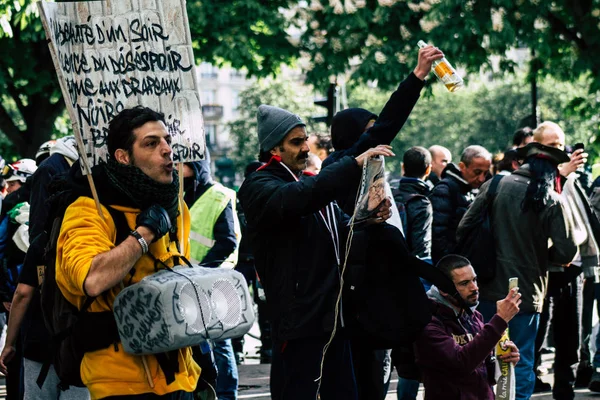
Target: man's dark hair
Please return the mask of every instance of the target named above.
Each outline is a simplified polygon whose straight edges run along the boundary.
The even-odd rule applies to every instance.
[[[409,149],[405,152],[403,156],[404,174],[406,177],[419,178],[423,177],[425,175],[427,168],[431,165],[432,159],[431,154],[428,150],[423,147],[418,146],[414,146]]]
[[[268,163],[272,156],[269,149],[269,151],[260,151],[258,156],[258,160],[263,163]]]
[[[527,137],[532,137],[533,135],[533,130],[529,127],[524,127],[520,129],[519,129],[514,133],[513,138],[513,145],[516,146],[520,146]]]
[[[267,150],[259,150],[258,160],[263,163],[268,163],[272,157],[273,156],[270,152],[271,149]],[[279,147],[282,152],[283,150],[283,140],[282,140],[274,146],[273,145],[273,149]]]
[[[454,254],[450,254],[441,258],[438,262],[436,266],[439,270],[443,272],[449,279],[453,280],[451,272],[456,269],[458,269],[466,266],[471,265],[471,262],[466,258],[462,256]]]
[[[141,106],[137,106],[133,108],[125,109],[115,116],[109,124],[107,139],[107,144],[109,156],[113,158],[117,149],[123,149],[131,154],[135,138],[133,131],[148,122],[159,121],[165,123],[164,114],[155,111],[147,107]]]
[[[506,171],[513,172],[514,170],[512,165],[513,161],[519,161],[519,157],[517,151],[513,149],[504,152],[503,157],[497,164],[496,173],[502,171]]]

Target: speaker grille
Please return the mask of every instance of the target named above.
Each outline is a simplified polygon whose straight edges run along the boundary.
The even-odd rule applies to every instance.
[[[179,294],[178,307],[191,332],[195,334],[204,333],[211,320],[212,316],[209,297],[204,291],[197,287],[196,286],[196,291],[191,283],[186,282],[182,286]],[[195,294],[197,290],[198,295]]]
[[[241,300],[236,288],[231,281],[223,279],[218,279],[213,283],[211,293],[211,299],[213,303],[216,316],[224,326],[224,328],[231,328],[235,327],[240,323],[242,315],[242,307]]]

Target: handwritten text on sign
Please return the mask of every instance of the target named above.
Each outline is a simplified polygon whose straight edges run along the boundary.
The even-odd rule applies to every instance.
[[[51,46],[62,89],[74,124],[82,137],[90,167],[107,158],[106,140],[109,122],[123,109],[143,105],[164,113],[169,131],[173,136],[174,161],[192,161],[201,159],[204,151],[204,134],[200,103],[194,71],[194,59],[190,41],[184,0],[118,0],[109,5],[104,2],[40,3],[47,35],[51,40]]]

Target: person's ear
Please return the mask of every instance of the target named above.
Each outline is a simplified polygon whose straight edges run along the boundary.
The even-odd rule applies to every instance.
[[[429,164],[425,172],[425,177],[428,177],[431,173],[432,169],[432,165],[430,164]]]
[[[275,146],[274,148],[270,150],[270,154],[274,156],[280,156],[280,155],[282,151],[282,146]]]
[[[459,161],[459,168],[461,172],[467,169],[467,167],[465,163],[461,161],[460,163]]]
[[[122,164],[130,164],[130,158],[129,154],[126,150],[122,149],[117,149],[115,152],[115,157],[116,161]]]

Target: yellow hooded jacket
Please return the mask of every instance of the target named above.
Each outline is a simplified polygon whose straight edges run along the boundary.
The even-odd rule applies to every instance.
[[[188,392],[194,391],[200,374],[200,368],[193,359],[191,349],[187,347],[178,351],[179,371],[175,376],[175,381],[167,386],[165,377],[154,356],[146,356],[154,385],[153,389],[149,385],[141,357],[125,353],[120,342],[116,352],[113,345],[106,349],[86,353],[81,364],[81,377],[91,394],[92,399],[100,399],[108,396],[133,395],[152,392],[159,395],[181,390]],[[56,274],[57,284],[66,299],[81,309],[86,297],[82,286],[89,272],[93,258],[97,255],[108,251],[115,247],[116,227],[109,213],[103,205],[104,220],[98,213],[93,199],[86,197],[80,197],[66,209],[57,245]],[[149,245],[149,252],[168,266],[173,266],[173,257],[180,255],[174,242],[170,242],[169,234]],[[139,282],[144,277],[154,273],[154,261],[146,254],[136,261],[133,279],[129,273],[123,281],[125,286]],[[111,311],[114,299],[121,289],[117,286],[96,299],[89,308],[90,312]],[[184,204],[183,213],[178,218],[178,227],[183,217],[185,245],[184,256],[189,257],[190,216],[188,208]],[[126,207],[114,206],[115,210],[123,212],[130,227],[135,227],[135,221],[140,210]]]

